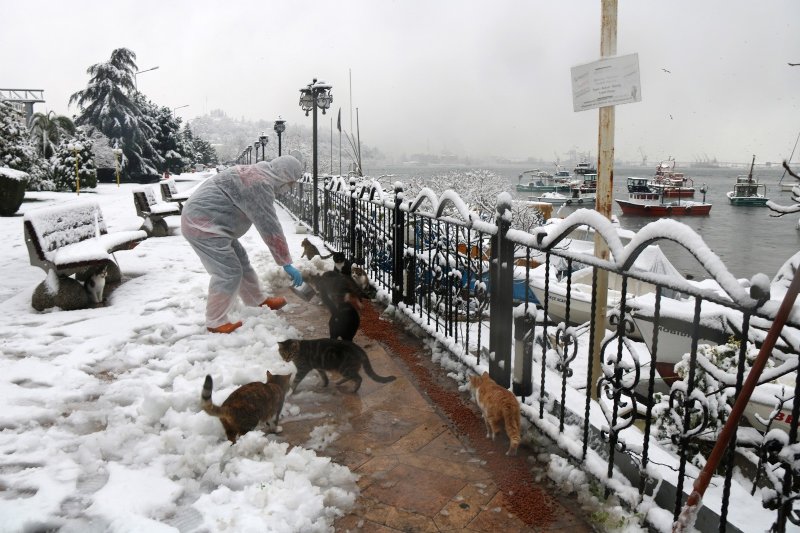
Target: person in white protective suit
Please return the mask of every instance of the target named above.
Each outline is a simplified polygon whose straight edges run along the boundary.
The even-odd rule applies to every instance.
[[[286,300],[281,297],[266,297],[262,291],[256,273],[251,266],[246,251],[238,240],[253,224],[276,261],[291,277],[295,286],[303,284],[302,274],[292,265],[291,255],[273,204],[277,189],[301,179],[304,165],[295,156],[287,155],[265,162],[230,167],[208,179],[189,197],[182,210],[181,219],[181,232],[199,257],[210,277],[206,309],[206,328],[211,333],[230,333],[242,325],[241,320],[232,324],[227,316],[238,295],[246,306],[267,306],[274,310],[284,307]]]

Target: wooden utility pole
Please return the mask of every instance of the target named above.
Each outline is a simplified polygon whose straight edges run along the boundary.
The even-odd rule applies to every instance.
[[[615,112],[615,106],[599,107],[598,160],[598,173],[595,210],[610,220],[612,213]],[[593,363],[592,375],[596,379],[602,376],[601,355],[600,351],[605,332],[607,310],[608,272],[599,268],[597,273],[597,283],[594,336],[591,354]],[[615,56],[617,51],[617,0],[601,0],[601,58]],[[606,242],[596,231],[594,241],[595,256],[605,260],[609,259],[609,250]],[[591,396],[597,400],[597,389],[591,386]]]

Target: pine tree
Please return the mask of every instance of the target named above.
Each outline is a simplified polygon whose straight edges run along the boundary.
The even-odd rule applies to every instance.
[[[178,152],[179,152],[188,166],[192,166],[198,161],[198,156],[195,145],[195,140],[194,135],[188,123],[187,122],[181,132]]]
[[[35,152],[30,142],[27,129],[25,128],[23,115],[10,104],[0,99],[0,165],[25,172],[29,172],[36,158]]]
[[[135,93],[134,102],[143,114],[142,119],[153,133],[151,144],[154,150],[158,153],[160,160],[156,167],[160,175],[167,169],[172,173],[180,173],[182,169],[182,158],[174,152],[177,143],[175,139],[180,131],[180,123],[173,118],[171,110],[167,107],[159,106],[140,93]]]
[[[76,124],[93,126],[107,136],[112,144],[116,141],[124,153],[123,162],[125,172],[129,175],[151,175],[158,174],[158,168],[163,162],[149,140],[155,134],[132,96],[135,92],[134,74],[136,70],[135,55],[131,50],[120,48],[113,51],[109,62],[94,64],[86,70],[91,77],[87,88],[70,96],[70,104],[77,103],[81,111],[76,120]]]
[[[76,169],[81,189],[97,187],[97,170],[93,158],[91,139],[81,131],[77,131],[75,138],[63,140],[58,146],[52,160],[54,179],[57,191],[77,191]]]

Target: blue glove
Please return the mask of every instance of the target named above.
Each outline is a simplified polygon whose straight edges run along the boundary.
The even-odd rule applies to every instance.
[[[284,271],[289,274],[292,279],[294,286],[300,286],[303,282],[303,278],[300,272],[294,267],[290,264],[288,264],[283,266]]]

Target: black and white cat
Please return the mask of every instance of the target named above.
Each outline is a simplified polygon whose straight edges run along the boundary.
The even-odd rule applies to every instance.
[[[103,296],[107,273],[107,266],[104,266],[90,274],[84,283],[84,286],[92,302],[98,304],[103,302],[104,294]]]

